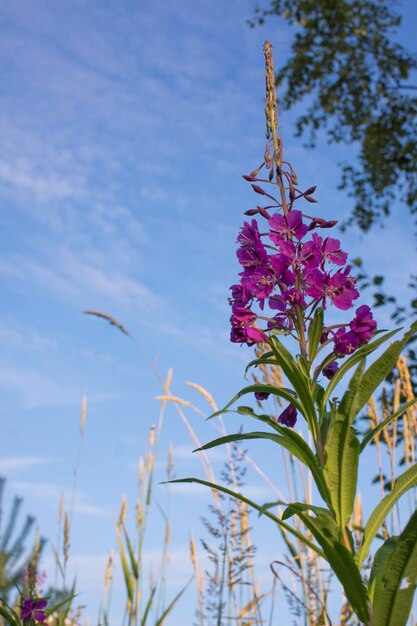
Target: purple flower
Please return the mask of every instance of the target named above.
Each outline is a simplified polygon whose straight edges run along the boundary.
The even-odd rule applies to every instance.
[[[300,305],[305,308],[306,307],[306,303],[301,292],[294,288],[284,292],[283,295],[284,299],[293,307]]]
[[[279,254],[274,254],[269,256],[270,263],[278,278],[280,278],[286,271],[290,265],[291,261],[286,255],[277,253]]]
[[[326,238],[322,245],[322,253],[323,263],[327,260],[332,263],[339,266],[343,266],[346,262],[348,255],[340,249],[340,241],[335,239],[330,238]],[[315,236],[316,237],[321,240],[321,238],[315,233],[313,233],[313,240]]]
[[[245,331],[245,328],[243,327],[232,326],[230,333],[230,341],[234,343],[246,343],[247,341],[247,335]]]
[[[309,271],[319,267],[322,261],[322,252],[321,247],[314,239],[304,243],[301,247],[300,254],[300,258],[301,262],[305,267],[307,271]]]
[[[377,324],[373,317],[370,307],[366,305],[361,305],[356,311],[355,318],[350,323],[350,329],[358,338],[360,344],[369,342],[376,330]]]
[[[327,366],[323,368],[322,372],[324,376],[331,380],[339,367],[337,361],[331,361]]]
[[[236,252],[237,257],[242,267],[255,267],[259,265],[265,265],[268,261],[268,255],[261,241],[255,244],[250,248],[239,248]]]
[[[244,275],[245,284],[252,296],[262,300],[269,297],[275,285],[276,277],[272,269],[267,268],[263,266],[258,266],[248,275]]]
[[[334,339],[335,344],[334,349],[336,356],[341,357],[353,353],[359,344],[359,340],[356,334],[350,331],[346,332],[344,328],[340,328],[335,334]]]
[[[280,415],[278,418],[278,422],[288,427],[293,428],[297,420],[297,411],[291,403]]]
[[[296,247],[292,241],[283,241],[280,245],[280,251],[282,255],[287,258],[286,259],[287,265],[296,261],[297,259],[297,251]]]
[[[359,298],[359,293],[354,287],[356,279],[348,274],[351,266],[347,266],[343,271],[339,270],[332,276],[317,269],[310,271],[305,274],[306,290],[306,294],[318,300],[321,299],[329,298],[336,307],[342,310],[348,310],[352,305],[352,300]]]
[[[250,296],[247,292],[247,290],[244,284],[236,284],[229,287],[232,292],[232,298],[229,298],[229,303],[233,305],[235,304],[244,307],[249,302]]]
[[[295,210],[293,210],[286,215],[276,214],[270,217],[269,222],[270,228],[272,229],[269,235],[272,241],[278,245],[283,241],[290,240],[294,237],[299,240],[307,233],[308,227],[302,221],[302,212]]]
[[[230,319],[233,327],[245,327],[253,324],[256,319],[257,319],[257,315],[248,308],[237,306],[233,306],[232,311],[232,315]]]
[[[254,343],[266,342],[268,339],[267,335],[260,329],[253,327],[254,326],[250,326],[245,328],[247,339],[246,344],[251,345]]]
[[[257,223],[256,220],[252,220],[251,224],[245,221],[237,238],[237,242],[244,248],[252,248],[254,244],[261,243],[261,241]]]
[[[268,329],[279,328],[277,329],[291,330],[294,325],[293,320],[291,316],[291,311],[287,311],[285,303],[281,297],[277,296],[269,299],[268,303],[271,309],[281,311],[276,315],[267,323]]]
[[[246,343],[249,347],[255,343],[266,342],[268,338],[266,334],[261,330],[257,328],[250,326],[240,327],[236,326],[232,326],[230,337],[231,342],[236,343]]]
[[[23,621],[30,620],[34,620],[35,622],[44,623],[46,618],[45,609],[47,605],[47,600],[41,599],[28,599],[24,601],[23,605],[21,608],[21,612],[20,616]]]
[[[267,400],[270,394],[271,393],[263,392],[255,392],[254,394],[256,399],[259,401],[262,401]]]

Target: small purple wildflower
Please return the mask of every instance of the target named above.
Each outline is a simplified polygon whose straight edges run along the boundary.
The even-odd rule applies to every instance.
[[[267,400],[270,394],[271,393],[263,392],[255,392],[254,394],[256,399],[259,401],[262,401]]]
[[[345,328],[341,328],[335,333],[334,340],[335,344],[334,349],[336,356],[341,357],[351,354],[355,351],[359,344],[359,340],[356,334],[351,331],[345,332]]]
[[[339,367],[337,361],[336,362],[335,360],[330,362],[327,366],[323,368],[322,372],[324,376],[330,380],[332,379],[338,368]]]
[[[370,307],[366,305],[361,305],[356,311],[355,318],[350,323],[350,329],[358,338],[360,344],[369,342],[376,330],[377,325],[373,317]]]
[[[270,236],[271,240],[279,246],[282,240],[290,240],[294,237],[299,240],[302,239],[307,232],[308,228],[302,221],[302,213],[294,209],[285,216],[277,213],[270,218],[269,223],[271,229]]]
[[[25,599],[23,605],[21,608],[21,612],[20,616],[23,621],[35,620],[35,622],[44,623],[46,619],[46,614],[45,609],[47,605],[47,600],[41,599]]]
[[[291,403],[280,415],[278,418],[278,422],[288,427],[293,428],[297,420],[297,411]]]

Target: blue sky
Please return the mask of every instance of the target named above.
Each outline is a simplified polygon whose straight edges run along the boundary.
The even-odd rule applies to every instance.
[[[169,367],[174,368],[173,393],[196,402],[207,414],[211,411],[183,381],[191,380],[207,387],[221,406],[243,385],[243,368],[251,352],[229,343],[228,287],[236,278],[235,241],[244,211],[253,206],[256,198],[241,177],[260,163],[264,148],[263,92],[264,88],[262,44],[266,37],[272,41],[277,65],[287,52],[292,32],[276,19],[261,28],[249,29],[245,22],[253,14],[253,2],[233,0],[215,5],[208,0],[143,3],[131,0],[82,1],[4,0],[0,8],[0,69],[3,88],[0,98],[0,278],[2,286],[0,376],[1,420],[0,473],[8,477],[8,492],[25,496],[25,511],[36,514],[42,534],[52,534],[60,493],[64,490],[68,502],[77,447],[81,397],[88,396],[87,423],[81,458],[72,543],[72,563],[91,616],[95,617],[106,555],[115,542],[113,522],[124,492],[134,501],[137,459],[144,453],[149,427],[158,418],[160,385],[146,359],[135,344],[105,322],[82,315],[82,310],[95,309],[116,317],[131,332],[164,378]],[[415,242],[410,218],[400,209],[385,227],[364,235],[353,229],[340,237],[352,257],[361,255],[370,271],[387,275],[386,286],[406,302],[408,273],[415,267]],[[318,215],[343,220],[352,208],[350,199],[336,189],[339,180],[337,161],[349,157],[348,150],[321,145],[319,150],[308,152],[294,136],[294,113],[281,114],[286,153],[305,187],[318,183]],[[182,583],[189,575],[187,547],[189,525],[196,529],[209,501],[207,492],[182,488],[170,494],[173,523],[173,568]],[[201,473],[197,460],[188,454],[194,447],[173,409],[165,422],[161,447],[161,466],[169,442],[173,442],[177,476]],[[409,0],[401,4],[406,20],[398,37],[411,47],[417,7]],[[254,445],[252,454],[282,488],[285,482],[273,457]],[[172,626],[191,622],[193,592],[171,621]],[[213,437],[210,428],[197,413],[189,419],[203,442]],[[149,537],[148,558],[157,553],[160,542],[158,521]],[[266,501],[272,492],[254,480],[249,487]],[[379,325],[390,325],[387,314],[378,310]],[[267,565],[269,546],[261,545],[260,558]],[[122,603],[120,585],[115,587],[115,608]],[[159,500],[164,503],[167,495],[161,486]]]

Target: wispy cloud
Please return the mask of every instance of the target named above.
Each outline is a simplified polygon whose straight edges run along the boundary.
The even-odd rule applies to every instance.
[[[0,363],[0,386],[9,391],[13,391],[19,395],[25,408],[30,409],[35,407],[79,402],[82,393],[74,389],[68,389],[68,385],[58,382],[47,375],[40,372],[33,368],[24,366],[22,363],[16,363],[8,362],[3,359]]]
[[[0,472],[3,472],[13,470],[25,470],[40,465],[54,463],[53,459],[51,459],[40,457],[11,457],[9,458],[0,458]]]
[[[58,503],[63,494],[65,502],[70,502],[72,497],[71,491],[54,484],[45,482],[39,482],[35,483],[23,481],[13,481],[13,487],[14,491],[28,498],[29,497],[36,500],[46,501],[50,504],[51,501]],[[74,502],[74,513],[98,517],[112,517],[112,512],[106,508],[90,502],[86,494],[80,491],[77,491]]]

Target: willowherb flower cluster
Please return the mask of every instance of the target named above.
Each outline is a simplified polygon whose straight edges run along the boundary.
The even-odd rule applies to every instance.
[[[260,216],[261,226],[256,219],[245,221],[237,239],[239,246],[237,257],[242,269],[239,283],[232,285],[229,301],[232,307],[231,326],[231,341],[250,345],[267,341],[269,331],[293,335],[300,342],[301,352],[306,352],[306,331],[318,307],[326,308],[329,302],[340,310],[348,311],[359,296],[356,281],[347,262],[348,254],[341,249],[339,240],[328,236],[326,231],[337,224],[336,220],[327,221],[321,218],[308,215],[294,208],[294,203],[301,198],[312,204],[317,201],[313,197],[316,187],[301,191],[298,187],[297,175],[291,165],[282,159],[282,141],[276,136],[278,128],[274,74],[270,47],[268,43],[265,47],[267,95],[266,111],[267,131],[267,143],[264,160],[260,167],[243,177],[252,183],[253,191],[269,200],[267,206],[259,206],[246,212],[249,217]],[[350,323],[324,326],[320,344],[331,346],[334,358],[322,371],[330,380],[338,368],[337,360],[351,354],[359,347],[369,342],[376,330],[376,324],[369,306],[363,305],[358,308]],[[274,185],[279,198],[267,192],[259,183]],[[293,425],[296,416],[285,416],[284,424]],[[264,167],[269,173],[268,178],[261,178],[260,173]]]
[[[240,246],[236,254],[242,267],[240,283],[232,286],[231,341],[249,344],[267,341],[267,331],[274,329],[290,334],[302,319],[306,324],[317,306],[325,308],[329,300],[336,308],[346,311],[360,295],[356,287],[356,280],[350,273],[350,266],[346,265],[347,253],[341,250],[339,240],[328,237],[323,238],[314,231],[310,240],[305,240],[306,235],[315,228],[326,228],[335,224],[304,216],[300,211],[290,208],[287,215],[275,214],[268,218],[267,232],[260,233],[257,221],[245,222],[237,239]],[[335,357],[342,357],[353,352],[359,346],[369,341],[376,329],[376,323],[368,306],[364,305],[357,309],[355,317],[348,325],[337,325],[326,328],[322,338],[323,342],[333,341]],[[255,324],[258,320],[266,323],[264,330]],[[253,311],[255,303],[259,305],[260,313]],[[328,367],[328,375],[334,368]],[[305,219],[311,220],[308,226]]]

